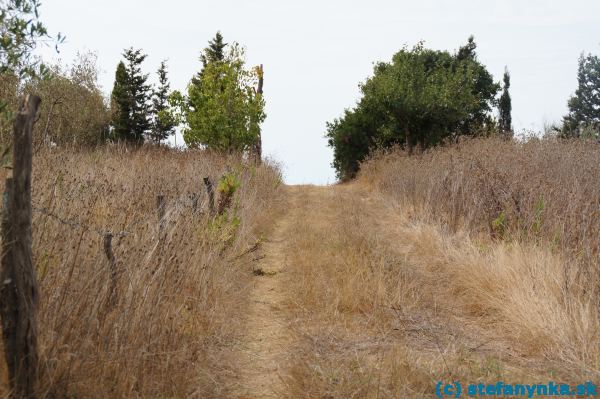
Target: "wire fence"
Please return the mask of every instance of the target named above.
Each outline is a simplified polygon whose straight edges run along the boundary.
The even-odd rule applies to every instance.
[[[143,218],[135,220],[129,224],[123,229],[119,229],[101,228],[74,218],[62,217],[46,207],[40,206],[34,203],[32,206],[32,210],[37,213],[51,218],[64,225],[76,229],[80,229],[88,232],[92,232],[102,237],[109,235],[113,237],[122,238],[134,234],[134,228],[149,222],[153,219],[156,220],[157,215],[150,214]],[[164,206],[168,205],[168,209],[163,209],[164,217],[166,219],[174,213],[186,208],[192,208],[195,212],[203,210],[208,203],[208,199],[206,198],[199,202],[200,195],[195,193],[191,195],[185,194],[172,201],[167,202]],[[158,217],[160,223],[163,217]]]

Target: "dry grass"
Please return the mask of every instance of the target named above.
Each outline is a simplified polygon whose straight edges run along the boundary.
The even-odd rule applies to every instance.
[[[467,320],[472,323],[475,318],[437,297],[444,291],[427,289],[439,282],[429,271],[420,269],[416,262],[420,257],[416,237],[404,236],[413,230],[400,212],[392,209],[380,198],[355,185],[330,188],[304,188],[294,216],[298,222],[287,234],[290,273],[287,277],[290,296],[291,320],[298,344],[293,349],[291,371],[286,380],[292,397],[319,398],[339,398],[360,397],[399,398],[432,397],[437,379],[466,381],[493,380],[535,375],[534,372],[513,364],[501,344],[482,336],[479,328],[466,325]],[[440,252],[431,252],[431,256],[440,257]],[[408,246],[398,246],[399,239]]]
[[[468,140],[456,145],[432,150],[419,157],[407,157],[403,152],[393,151],[363,165],[361,177],[406,206],[453,231],[466,228],[471,234],[484,233],[494,238],[527,241],[544,241],[556,248],[575,257],[594,273],[600,270],[600,187],[597,183],[600,175],[600,143],[593,141],[565,141],[530,139],[522,143],[489,138]]]
[[[286,235],[290,269],[289,279],[291,319],[298,341],[287,383],[292,397],[321,398],[371,397],[408,398],[433,397],[436,380],[459,380],[465,384],[483,382],[539,383],[551,380],[572,383],[597,380],[600,375],[600,329],[597,264],[592,254],[597,254],[598,237],[589,235],[598,228],[598,219],[593,218],[599,196],[595,183],[600,175],[597,149],[583,143],[535,142],[520,144],[491,140],[475,140],[451,148],[436,150],[419,158],[408,158],[400,154],[387,154],[366,164],[358,182],[331,188],[305,187],[297,193],[302,198],[293,215],[297,222]],[[502,211],[506,214],[502,225],[492,224]]]
[[[34,261],[37,268],[41,291],[39,319],[41,354],[41,397],[217,397],[225,388],[223,379],[236,370],[224,354],[239,337],[243,328],[237,315],[244,311],[248,285],[252,277],[249,257],[240,255],[259,240],[268,226],[269,209],[277,198],[280,176],[277,167],[267,165],[256,168],[233,157],[225,158],[199,152],[181,152],[158,149],[127,150],[123,148],[105,148],[96,150],[45,150],[34,158],[33,201],[37,209],[46,208],[47,212],[35,212],[33,223]],[[214,221],[208,216],[202,177],[211,176],[217,180],[228,169],[242,182],[228,217]],[[128,231],[127,236],[114,238],[113,245],[118,267],[116,302],[112,308],[108,300],[109,278],[108,262],[102,250],[102,237],[95,230]],[[156,200],[158,194],[164,195],[167,200],[164,246],[159,245]],[[193,193],[201,194],[202,212],[193,213],[189,196]],[[91,228],[83,228],[62,222],[48,213],[69,221],[78,221]],[[2,394],[7,394],[5,381]]]

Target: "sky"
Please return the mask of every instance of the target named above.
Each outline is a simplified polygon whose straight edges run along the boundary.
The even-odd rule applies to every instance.
[[[470,35],[475,35],[479,59],[500,82],[505,66],[510,70],[514,128],[518,131],[526,130],[541,131],[545,124],[558,122],[567,111],[567,99],[576,89],[577,59],[582,52],[600,54],[600,0],[424,0],[404,1],[305,0],[294,2],[274,0],[185,1],[78,0],[46,0],[41,7],[41,18],[51,33],[64,33],[67,38],[58,56],[49,49],[43,50],[45,57],[71,62],[79,51],[97,51],[102,89],[108,94],[112,88],[115,68],[125,47],[141,48],[148,56],[143,68],[155,81],[155,72],[163,59],[167,58],[172,88],[184,91],[190,79],[200,68],[199,54],[219,29],[227,42],[236,41],[246,47],[248,66],[264,64],[265,76],[264,90],[267,118],[263,126],[263,152],[284,165],[284,177],[287,184],[330,184],[335,182],[335,171],[331,168],[332,154],[325,138],[326,122],[340,116],[345,108],[353,107],[360,95],[358,84],[371,75],[374,61],[387,61],[404,45],[412,46],[422,39],[429,48],[452,51],[464,44]]]

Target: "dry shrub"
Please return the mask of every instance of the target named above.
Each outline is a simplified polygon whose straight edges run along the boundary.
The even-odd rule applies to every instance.
[[[586,280],[597,276],[600,252],[600,187],[597,183],[600,177],[600,143],[592,141],[567,141],[530,139],[523,142],[507,141],[495,138],[466,140],[456,145],[434,149],[418,157],[409,157],[401,152],[392,152],[366,162],[361,171],[362,178],[430,220],[442,223],[452,231],[466,229],[475,235],[483,233],[493,238],[545,243],[571,257],[571,261],[583,266],[579,271]]]
[[[33,224],[34,260],[41,288],[39,323],[41,354],[41,397],[206,397],[218,395],[223,369],[229,368],[221,353],[241,332],[238,312],[243,312],[247,286],[252,276],[247,258],[238,256],[258,240],[267,223],[268,210],[276,199],[281,178],[278,168],[268,164],[256,167],[233,156],[224,157],[197,151],[182,152],[164,149],[145,148],[134,150],[114,145],[94,150],[46,149],[34,158],[33,199],[35,209]],[[215,180],[225,173],[235,174],[240,186],[227,213],[215,219],[208,213],[202,178],[209,175]],[[113,248],[117,264],[115,299],[110,300],[111,270],[103,249],[103,233],[114,233]],[[161,234],[156,208],[157,194],[166,197],[164,228]],[[194,195],[200,195],[198,210],[193,212]]]

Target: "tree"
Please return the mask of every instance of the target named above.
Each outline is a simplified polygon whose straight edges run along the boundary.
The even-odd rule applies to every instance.
[[[169,105],[170,87],[167,70],[166,61],[163,61],[158,69],[159,85],[153,92],[152,99],[152,127],[149,135],[153,142],[158,144],[159,143],[175,133],[175,128],[176,122],[174,117],[170,111]]]
[[[35,92],[44,99],[39,111],[39,121],[36,125],[36,137],[48,143],[52,142],[57,144],[70,143],[85,145],[94,145],[103,141],[106,137],[110,120],[110,113],[106,106],[103,95],[98,83],[97,56],[93,53],[78,54],[77,60],[68,69],[58,64],[48,68],[50,72],[47,79],[31,81],[26,87],[27,91]]]
[[[222,60],[217,62],[208,62],[203,70],[189,86],[185,114],[187,126],[183,133],[186,144],[191,147],[205,146],[209,148],[221,151],[243,151],[251,149],[256,142],[258,132],[256,128],[265,119],[264,108],[264,101],[261,95],[257,95],[255,88],[258,82],[257,70],[245,70],[244,51],[235,43]]]
[[[119,62],[115,76],[115,82],[111,98],[112,102],[112,134],[113,138],[139,144],[143,143],[145,135],[149,132],[151,125],[150,117],[151,113],[150,94],[151,86],[147,83],[148,75],[141,72],[141,65],[147,56],[140,50],[135,50],[131,48],[125,50],[123,54],[126,62]]]
[[[44,77],[48,72],[46,67],[39,58],[34,56],[34,52],[40,40],[50,38],[39,17],[39,10],[40,4],[39,0],[0,0],[0,140],[4,143],[10,140],[8,130],[12,130],[12,113],[16,110],[21,87],[24,81]],[[64,40],[63,36],[59,34],[56,40],[56,46]]]
[[[112,128],[112,137],[116,139],[126,139],[132,130],[131,111],[132,106],[129,85],[129,80],[127,70],[125,65],[121,60],[117,67],[115,75],[115,81],[111,96]]]
[[[47,31],[39,18],[40,0],[0,0],[0,74],[8,73],[16,75],[20,79],[32,78],[43,75],[46,69],[44,64],[33,54],[39,39],[49,38]],[[56,45],[65,39],[59,33]]]
[[[458,60],[469,64],[472,69],[473,89],[473,94],[476,99],[476,103],[470,108],[468,116],[462,120],[458,128],[458,134],[471,136],[483,133],[488,132],[494,128],[494,123],[491,112],[496,103],[496,96],[500,89],[500,85],[494,81],[493,77],[486,67],[478,61],[476,50],[477,46],[473,35],[471,35],[464,46],[460,47],[455,57]]]
[[[131,48],[125,51],[123,55],[127,62],[126,66],[127,72],[127,87],[129,92],[130,102],[130,114],[131,130],[125,138],[130,142],[143,143],[144,137],[150,128],[150,108],[149,95],[151,87],[147,83],[148,75],[142,74],[141,69],[141,65],[147,56],[139,50],[134,50]]]
[[[225,49],[228,44],[224,42],[222,34],[218,31],[213,39],[209,41],[208,47],[204,49],[201,55],[201,59],[204,69],[209,64],[213,62],[220,62],[225,60]]]
[[[512,118],[511,113],[512,109],[510,93],[509,94],[510,84],[510,75],[507,68],[505,70],[503,80],[504,84],[503,88],[503,92],[499,100],[499,121],[498,121],[500,132],[508,136],[512,136]]]
[[[478,62],[474,51],[477,46],[471,37],[466,46],[460,48],[456,54],[426,49],[421,42],[411,50],[404,48],[394,55],[390,63],[380,62],[375,65],[373,76],[360,86],[363,95],[355,108],[345,111],[343,117],[328,124],[326,136],[334,150],[334,164],[339,178],[346,179],[354,177],[362,160],[376,147],[385,148],[402,144],[410,155],[416,146],[419,153],[429,146],[435,145],[452,136],[463,134],[470,134],[490,127],[494,123],[490,114],[499,87],[484,66]]]
[[[563,127],[562,132],[564,136],[571,137],[581,137],[582,133],[586,132],[592,136],[596,136],[600,135],[600,57],[589,54],[586,57],[583,53],[579,58],[578,73],[578,87],[575,93],[568,101],[569,113],[563,119]]]

